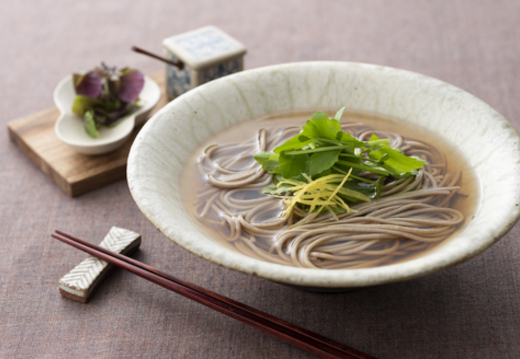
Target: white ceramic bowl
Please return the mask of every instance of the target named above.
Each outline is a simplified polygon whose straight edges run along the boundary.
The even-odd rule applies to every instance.
[[[319,288],[341,288],[369,286],[412,279],[436,272],[467,260],[480,253],[497,241],[515,224],[520,214],[520,142],[517,133],[503,117],[489,106],[465,91],[441,81],[412,72],[381,66],[356,63],[332,62],[310,62],[278,65],[243,72],[216,80],[190,91],[171,102],[151,119],[140,132],[132,147],[129,157],[127,174],[130,190],[138,206],[148,219],[167,237],[189,251],[212,262],[241,272],[292,285]],[[344,106],[350,111],[360,111],[397,119],[404,123],[414,122],[458,147],[478,178],[479,201],[473,219],[456,237],[419,258],[397,264],[367,269],[321,270],[290,267],[254,259],[227,249],[206,236],[192,221],[183,208],[178,195],[178,176],[185,159],[200,143],[216,132],[240,121],[290,110],[338,109]]]
[[[146,75],[144,86],[139,96],[140,100],[139,105],[139,109],[124,118],[114,127],[108,127],[102,126],[99,130],[99,138],[93,138],[85,132],[83,119],[72,113],[72,106],[76,95],[72,81],[72,76],[70,75],[61,81],[56,87],[53,95],[54,101],[61,113],[55,125],[55,131],[59,139],[64,143],[79,153],[90,155],[95,155],[104,154],[115,150],[123,145],[129,138],[134,127],[146,120],[148,114],[157,103],[160,97],[160,89],[156,82]]]

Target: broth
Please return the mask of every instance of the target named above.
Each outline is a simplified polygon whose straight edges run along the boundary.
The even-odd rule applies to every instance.
[[[432,177],[437,181],[447,173],[462,172],[457,184],[461,189],[449,199],[449,208],[437,215],[423,214],[424,210],[409,204],[411,216],[404,217],[399,214],[375,220],[371,211],[366,216],[358,215],[346,216],[345,228],[354,228],[355,232],[337,233],[332,229],[328,239],[322,234],[323,245],[316,245],[308,238],[301,239],[311,232],[320,232],[317,228],[334,227],[334,219],[322,215],[319,224],[312,225],[294,226],[291,233],[287,224],[273,228],[264,224],[278,222],[284,205],[280,200],[260,193],[261,187],[266,184],[266,176],[261,176],[253,183],[240,190],[230,189],[216,190],[210,181],[218,181],[218,177],[214,176],[208,180],[208,175],[211,170],[205,162],[197,165],[202,156],[206,159],[223,151],[226,156],[218,165],[234,171],[243,170],[255,162],[251,154],[259,152],[257,136],[260,129],[268,129],[268,139],[283,130],[289,134],[284,139],[294,136],[312,113],[308,112],[294,112],[240,123],[221,131],[200,145],[186,160],[179,179],[179,193],[185,208],[199,227],[218,243],[242,254],[279,264],[333,269],[338,268],[361,268],[387,265],[415,258],[444,243],[461,230],[466,222],[470,220],[477,199],[475,178],[454,149],[443,141],[433,136],[427,131],[416,126],[402,126],[394,121],[363,114],[345,113],[340,121],[344,130],[370,137],[370,133],[398,132],[412,147],[416,154],[421,154],[423,143],[435,143],[435,158],[430,161]],[[466,218],[455,227],[446,228],[426,225],[419,221],[416,226],[412,221],[426,216],[424,221],[456,221],[456,210]],[[390,220],[406,227],[407,239],[391,239],[394,226]],[[232,144],[244,142],[251,139],[248,149],[249,153],[237,160],[240,154],[233,152]],[[416,181],[415,176],[413,180],[387,183],[389,194],[397,187],[407,188]],[[425,232],[433,232],[431,236],[418,241],[410,238]],[[249,203],[260,203],[253,214],[247,206],[245,200]],[[363,204],[351,206],[363,213]],[[379,225],[378,230],[370,230],[367,226]],[[391,198],[391,194],[372,203]],[[373,212],[392,212],[385,208]],[[232,209],[224,208],[226,203],[232,204]],[[391,208],[405,208],[399,204]],[[218,143],[220,147],[207,147]],[[411,194],[420,193],[416,191],[407,191]],[[445,157],[446,167],[441,164]],[[271,151],[274,145],[264,150]],[[434,199],[432,203],[443,202]],[[397,135],[393,140],[399,142]],[[249,228],[251,222],[255,228]],[[447,176],[446,185],[450,182]]]

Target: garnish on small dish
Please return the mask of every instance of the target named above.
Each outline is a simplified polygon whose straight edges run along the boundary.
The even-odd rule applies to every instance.
[[[124,117],[136,111],[139,107],[139,96],[144,86],[145,81],[144,76],[141,72],[133,68],[126,67],[119,69],[115,67],[110,67],[102,62],[101,67],[96,67],[92,70],[83,74],[73,74],[73,83],[76,95],[72,108],[72,112],[84,119],[84,127],[86,131],[91,137],[96,138],[99,136],[98,129],[102,126],[113,127]]]

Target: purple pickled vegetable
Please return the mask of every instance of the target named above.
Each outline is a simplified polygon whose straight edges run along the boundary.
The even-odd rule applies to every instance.
[[[101,92],[102,88],[102,78],[99,73],[94,71],[90,71],[87,73],[82,75],[74,74],[73,79],[75,90],[78,95],[82,95],[91,98],[95,98],[99,96]]]
[[[138,99],[139,95],[142,90],[144,86],[144,75],[137,70],[128,68],[121,70],[119,93],[119,98],[123,101],[129,103],[133,102]]]

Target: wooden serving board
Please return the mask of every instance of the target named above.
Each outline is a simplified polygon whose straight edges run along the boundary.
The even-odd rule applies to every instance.
[[[125,145],[113,152],[103,155],[94,156],[77,153],[59,140],[54,130],[55,123],[60,113],[57,108],[52,108],[8,123],[9,136],[20,148],[42,171],[48,175],[68,194],[73,197],[125,178],[127,159],[131,146],[140,128],[134,129],[130,139]],[[165,81],[163,72],[159,72],[150,76],[161,87],[161,96],[157,104],[150,113],[150,117],[169,102],[165,93]]]

